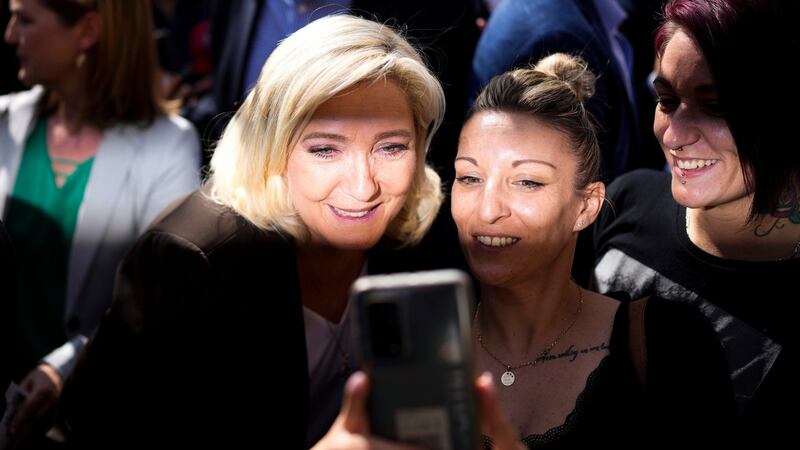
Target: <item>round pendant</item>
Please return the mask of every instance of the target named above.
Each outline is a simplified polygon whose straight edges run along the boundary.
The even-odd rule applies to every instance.
[[[501,377],[501,383],[505,386],[510,386],[514,383],[515,379],[515,377],[514,373],[509,370],[509,371],[504,372]]]

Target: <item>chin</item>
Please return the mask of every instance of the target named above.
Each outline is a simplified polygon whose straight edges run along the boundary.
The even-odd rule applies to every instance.
[[[349,236],[345,237],[335,237],[327,240],[327,244],[332,247],[340,250],[363,251],[369,250],[379,242],[381,236],[375,237],[353,236]]]
[[[687,208],[700,208],[707,206],[707,202],[697,196],[693,195],[681,184],[679,180],[673,180],[672,189],[672,196],[677,203]]]
[[[495,287],[501,287],[506,285],[513,279],[515,274],[511,268],[498,265],[475,265],[470,260],[470,270],[477,280],[483,285]]]

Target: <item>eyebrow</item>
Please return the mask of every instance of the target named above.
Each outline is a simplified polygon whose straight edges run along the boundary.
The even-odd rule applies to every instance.
[[[317,132],[313,132],[308,134],[303,137],[302,141],[305,141],[315,139],[329,139],[339,141],[343,141],[341,142],[348,140],[343,136],[338,134],[332,133]]]
[[[347,141],[347,137],[335,133],[317,132],[312,132],[303,137],[302,141],[305,141],[315,139],[328,139],[342,142]],[[410,131],[402,129],[387,131],[376,134],[374,139],[377,141],[391,137],[405,137],[411,139],[413,136]]]
[[[520,165],[528,163],[534,163],[546,165],[552,167],[553,169],[557,169],[555,165],[549,162],[541,160],[533,159],[524,159],[522,160],[517,160],[513,162],[512,163],[512,167],[517,167]]]
[[[700,85],[694,88],[694,91],[701,94],[706,93],[713,94],[717,93],[717,87],[712,83]],[[665,88],[669,89],[673,89],[671,83],[664,78],[659,76],[653,81],[653,85],[657,88],[660,84]]]
[[[546,165],[552,167],[553,169],[557,169],[557,167],[551,163],[546,161],[534,159],[525,159],[521,160],[517,160],[512,162],[512,167],[516,167],[522,164],[531,163],[536,163]],[[480,166],[475,159],[470,157],[461,156],[456,158],[455,161],[463,160],[473,164],[474,166]]]
[[[477,162],[474,158],[462,156],[458,157],[456,157],[455,160],[456,161],[462,160],[470,163],[476,166],[479,166]]]
[[[393,130],[380,133],[375,136],[375,140],[380,140],[385,139],[391,137],[403,137],[411,139],[413,136],[411,132],[407,130],[403,129],[396,129],[398,130]]]

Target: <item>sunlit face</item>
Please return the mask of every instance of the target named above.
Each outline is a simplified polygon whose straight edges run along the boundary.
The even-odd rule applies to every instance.
[[[677,202],[690,208],[708,208],[743,200],[748,196],[735,142],[720,109],[718,97],[709,67],[700,48],[690,36],[678,29],[667,44],[659,65],[655,85],[659,98],[654,121],[654,131],[661,144],[667,160],[672,166],[672,193]]]
[[[76,60],[80,52],[80,27],[67,27],[61,22],[56,13],[42,5],[38,0],[10,0],[11,17],[6,29],[4,37],[7,43],[16,47],[16,52],[20,66],[18,77],[26,85],[42,84],[46,86],[52,86],[68,71],[74,70]]]
[[[482,283],[494,286],[504,286],[526,278],[560,258],[571,257],[578,218],[582,208],[582,200],[575,188],[577,161],[565,135],[524,114],[497,112],[482,112],[473,116],[465,125],[462,131],[455,163],[456,179],[452,189],[451,211],[458,229],[460,242],[472,271]]]
[[[346,249],[367,249],[375,245],[402,208],[411,189],[418,157],[415,142],[416,135],[412,113],[404,93],[390,80],[358,88],[328,100],[319,107],[291,150],[286,174],[292,202],[302,220],[311,232],[311,243]]]

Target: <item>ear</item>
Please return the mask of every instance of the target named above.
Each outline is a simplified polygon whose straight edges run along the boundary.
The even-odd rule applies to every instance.
[[[589,226],[594,222],[602,207],[605,197],[605,185],[601,182],[595,182],[589,184],[583,191],[583,198],[581,202],[581,209],[575,222],[573,231],[578,232]]]
[[[79,40],[79,44],[81,52],[86,52],[95,46],[99,40],[102,32],[102,21],[98,11],[88,11],[81,19],[79,23],[80,31]]]

